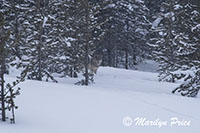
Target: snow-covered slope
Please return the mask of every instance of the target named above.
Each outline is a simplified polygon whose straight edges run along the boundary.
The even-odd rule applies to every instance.
[[[135,133],[180,133],[198,133],[200,130],[200,118],[199,114],[200,110],[200,98],[187,98],[171,94],[171,90],[179,84],[163,83],[157,82],[157,74],[155,73],[143,72],[119,69],[105,67],[101,67],[98,72],[95,78],[95,83],[87,87],[73,85],[78,79],[59,79],[59,84],[52,83],[33,81],[28,80],[20,85],[22,89],[21,94],[17,99],[17,103],[19,108],[16,112],[17,120],[15,125],[0,122],[0,132],[5,133]],[[134,119],[138,117],[145,118],[152,121],[158,119],[161,121],[168,121],[167,125],[160,128],[154,123],[154,126],[141,126],[135,125]],[[170,120],[173,116],[181,120],[191,121],[191,126],[178,126],[176,125],[170,126]],[[127,122],[129,127],[124,126],[123,119],[128,116],[132,119],[132,124],[130,120],[124,122]],[[13,79],[12,77],[8,77],[9,81]]]

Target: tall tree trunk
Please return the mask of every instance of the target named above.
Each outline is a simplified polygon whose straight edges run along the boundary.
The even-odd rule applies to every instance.
[[[109,48],[107,52],[108,54],[108,66],[111,67],[112,67],[112,54],[110,49]]]
[[[43,23],[41,20],[39,27],[39,31],[40,29],[39,33],[39,37],[38,50],[38,55],[39,53],[38,57],[39,55],[38,60],[39,67],[38,70],[38,79],[36,80],[42,81],[42,70],[41,66],[42,68],[41,64],[42,66],[41,62],[42,56],[41,58],[42,54],[41,48],[42,46],[42,37],[43,29],[42,25],[43,27]],[[41,1],[39,0],[38,1],[37,5],[38,3],[38,11],[41,15],[41,8],[40,10],[41,6],[40,3],[41,5]]]
[[[41,39],[40,40],[39,42],[38,46],[39,44],[38,48],[39,56],[38,54],[39,58],[38,61],[39,65],[38,76],[38,80],[41,81],[42,79],[42,72],[41,68],[42,70],[41,65]],[[41,35],[40,37],[41,38]]]
[[[125,69],[128,69],[129,67],[129,62],[128,57],[129,59],[128,55],[129,56],[128,50],[129,44],[128,45],[129,41],[129,32],[128,34],[129,28],[129,22],[130,21],[126,20],[126,24],[127,28],[126,31],[127,29],[126,38],[127,44],[124,46],[126,46],[125,51]]]
[[[118,65],[118,48],[116,43],[115,48],[115,66],[117,69]]]
[[[126,55],[125,60],[125,69],[128,69],[129,67],[128,68],[129,64],[128,66],[129,62],[128,57],[128,49],[126,49],[125,52],[125,57]]]
[[[0,78],[1,83],[0,81],[1,85],[1,109],[2,121],[6,121],[6,117],[5,106],[5,96],[4,87],[5,79],[4,81],[5,66],[5,59],[4,50],[4,46],[3,45],[5,44],[0,44],[2,45],[0,49],[1,49],[2,53],[1,52],[0,63],[1,63],[0,66],[0,76],[1,80]]]
[[[88,85],[89,83],[89,74],[88,70],[89,60],[89,9],[88,0],[85,0],[86,15],[86,37],[85,52],[85,85]]]
[[[70,76],[72,79],[73,75],[73,67],[71,65],[70,70]]]

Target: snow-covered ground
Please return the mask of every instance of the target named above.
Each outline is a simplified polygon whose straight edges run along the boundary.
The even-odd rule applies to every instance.
[[[21,84],[21,94],[16,101],[19,108],[16,112],[17,119],[15,124],[4,123],[0,122],[0,133],[180,133],[199,133],[200,129],[199,123],[200,123],[200,98],[187,98],[171,94],[171,90],[179,84],[163,83],[157,81],[157,73],[146,72],[118,69],[106,67],[101,67],[98,71],[98,73],[95,78],[95,83],[87,87],[74,85],[77,79],[59,79],[60,83],[52,83],[33,81],[28,80]],[[136,121],[133,120],[138,117],[152,121],[167,121],[167,125],[160,128],[157,126],[147,126],[135,125]],[[170,119],[175,117],[180,120],[191,121],[191,126],[179,126],[176,124],[170,127]],[[127,126],[124,126],[123,121],[124,117],[130,117],[129,119],[124,121]],[[14,79],[11,77],[6,77],[10,80]],[[130,119],[130,118],[132,119],[132,124]]]

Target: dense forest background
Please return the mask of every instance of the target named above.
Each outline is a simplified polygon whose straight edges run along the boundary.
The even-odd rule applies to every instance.
[[[184,82],[180,87],[175,89],[173,93],[177,91],[186,96],[195,97],[199,91],[200,83],[200,56],[199,52],[200,34],[200,4],[199,0],[143,0],[83,0],[0,0],[1,26],[1,45],[5,52],[1,59],[2,73],[9,73],[9,67],[13,66],[25,72],[28,79],[52,81],[57,82],[53,75],[58,74],[62,77],[77,77],[81,74],[85,78],[77,84],[87,85],[95,80],[93,78],[94,74],[89,67],[92,59],[96,57],[101,57],[102,61],[101,65],[119,68],[134,69],[136,64],[146,59],[153,59],[159,63],[159,81],[175,82],[178,80],[184,80]]]

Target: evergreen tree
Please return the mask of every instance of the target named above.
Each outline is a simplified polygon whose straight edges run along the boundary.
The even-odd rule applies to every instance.
[[[176,69],[178,61],[176,57],[176,52],[178,44],[176,42],[176,36],[179,35],[178,26],[177,16],[178,14],[178,10],[176,10],[176,6],[178,6],[178,3],[172,0],[167,0],[163,2],[160,10],[161,11],[158,15],[154,22],[152,23],[153,35],[154,33],[153,38],[151,38],[153,49],[154,49],[153,54],[154,59],[158,62],[159,62],[159,81],[162,81],[175,82],[176,78],[174,74],[171,72],[175,69]]]
[[[5,16],[5,29],[9,31],[10,33],[10,35],[6,42],[11,48],[11,50],[9,54],[10,59],[12,60],[6,68],[11,67],[9,66],[18,65],[15,67],[20,67],[21,63],[20,60],[21,60],[24,53],[25,41],[26,36],[25,33],[25,29],[21,23],[24,23],[25,19],[25,13],[24,15],[25,8],[26,7],[21,5],[26,5],[25,1],[20,1],[6,0],[2,0],[2,5],[1,3],[2,8],[0,9],[1,11]]]
[[[119,1],[115,0],[114,1],[110,1],[110,3],[107,8],[107,9],[102,12],[102,16],[107,19],[107,21],[102,28],[105,29],[105,37],[102,43],[103,43],[104,54],[103,61],[103,65],[107,65],[113,67],[123,67],[127,69],[130,68],[134,68],[134,66],[137,62],[139,58],[144,58],[141,56],[144,56],[144,52],[147,46],[145,41],[147,36],[149,23],[146,17],[146,14],[148,11],[147,7],[144,5],[144,1],[118,0]]]
[[[15,123],[15,117],[14,110],[18,108],[15,104],[14,98],[15,100],[16,96],[20,94],[19,92],[20,88],[15,89],[14,87],[24,80],[26,75],[26,70],[23,71],[19,77],[16,78],[18,79],[11,84],[9,83],[6,84],[5,79],[6,66],[10,61],[8,54],[11,50],[11,48],[10,46],[6,44],[6,42],[8,39],[10,34],[9,33],[4,27],[4,18],[2,14],[0,12],[0,88],[1,86],[0,93],[0,98],[1,108],[0,106],[1,114],[1,119],[2,121],[6,121],[7,118],[6,115],[9,110],[11,113],[11,117],[10,119],[11,123]]]
[[[51,63],[54,62],[54,56],[52,52],[52,49],[54,45],[53,42],[54,38],[48,34],[51,32],[52,25],[49,20],[48,12],[50,11],[51,1],[45,0],[40,0],[36,1],[32,0],[27,0],[26,11],[24,11],[24,14],[26,14],[25,20],[23,24],[25,28],[26,38],[26,45],[24,49],[23,48],[24,53],[22,59],[23,65],[29,64],[30,70],[27,76],[28,76],[29,79],[40,80],[44,79],[47,81],[50,79],[55,82],[57,82],[53,77],[51,74],[50,67],[52,66]]]
[[[162,5],[161,12],[152,25],[153,31],[160,37],[153,38],[154,45],[152,45],[155,50],[153,54],[156,59],[160,64],[160,72],[159,77],[160,81],[165,81],[174,82],[177,80],[183,79],[184,82],[178,87],[172,91],[173,93],[177,92],[181,93],[181,95],[185,96],[194,97],[198,94],[199,90],[199,44],[199,21],[200,23],[199,14],[199,9],[196,2],[192,2],[181,0],[183,1],[176,1],[171,0],[165,1]]]
[[[71,29],[71,33],[69,37],[68,38],[70,39],[71,45],[69,49],[72,50],[68,53],[70,56],[70,61],[73,64],[69,67],[71,67],[77,71],[81,71],[83,73],[84,79],[79,82],[78,83],[78,84],[87,85],[91,82],[93,82],[93,78],[94,74],[92,71],[90,71],[88,67],[93,56],[96,51],[96,47],[99,47],[99,43],[103,35],[103,33],[101,29],[101,26],[104,22],[104,20],[100,20],[98,14],[99,14],[101,9],[106,6],[105,2],[99,4],[98,2],[92,1],[86,1],[81,0],[77,1],[70,1],[70,7],[69,9],[71,14],[70,17],[71,21],[70,23]]]
[[[200,27],[199,22],[200,24],[200,7],[197,2],[193,2],[183,1],[181,3],[182,11],[180,15],[179,16],[179,22],[182,26],[180,35],[178,35],[176,41],[179,43],[177,53],[179,61],[179,69],[173,72],[180,78],[185,80],[184,81],[179,87],[172,91],[173,93],[178,92],[182,94],[180,95],[191,97],[196,97],[199,91],[200,87],[200,81],[199,77],[200,73],[200,64],[199,60],[200,58],[199,54],[200,50],[199,44],[200,40],[199,39]]]

